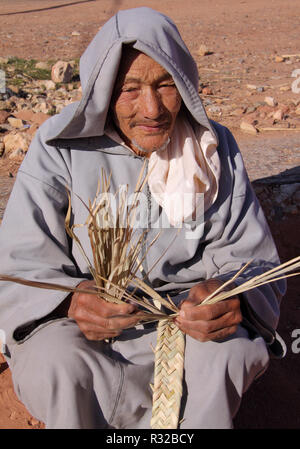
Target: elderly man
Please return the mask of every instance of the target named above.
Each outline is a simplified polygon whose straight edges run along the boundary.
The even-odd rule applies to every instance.
[[[252,263],[237,283],[278,263],[278,256],[266,222],[249,182],[235,141],[226,128],[208,120],[198,94],[198,75],[196,66],[171,19],[146,7],[119,12],[104,25],[81,58],[82,100],[69,106],[41,126],[20,169],[7,207],[0,234],[1,255],[0,272],[28,279],[84,287],[93,287],[86,261],[67,236],[64,225],[68,204],[66,185],[72,190],[72,223],[84,223],[87,213],[79,198],[87,201],[95,196],[101,168],[112,173],[111,183],[113,190],[125,183],[133,193],[138,174],[146,158],[149,174],[146,190],[148,209],[156,208],[163,222],[169,224],[149,252],[143,264],[149,283],[162,295],[169,294],[181,308],[175,324],[186,334],[184,393],[180,428],[230,428],[245,389],[267,368],[271,351],[279,352],[276,336],[280,300],[286,284],[277,282],[216,304],[194,307],[252,258]],[[1,284],[0,326],[7,334],[7,359],[11,368],[16,392],[31,413],[52,428],[149,428],[152,402],[149,384],[153,381],[154,357],[151,348],[156,342],[156,326],[138,325],[138,310],[131,304],[112,304],[90,294],[76,293],[71,295],[8,283]],[[81,243],[89,256],[91,251],[87,235],[82,229]],[[180,207],[185,195],[203,199]],[[150,214],[147,225],[150,236],[157,233]]]

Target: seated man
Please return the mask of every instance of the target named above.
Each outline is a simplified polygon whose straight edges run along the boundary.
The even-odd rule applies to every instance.
[[[86,202],[95,197],[101,169],[112,174],[111,183],[113,189],[126,184],[132,193],[146,157],[149,174],[146,190],[148,212],[156,208],[163,223],[169,224],[147,254],[143,266],[151,286],[162,295],[170,294],[181,311],[175,322],[186,335],[184,393],[180,428],[230,428],[244,392],[267,367],[271,351],[277,346],[275,330],[278,322],[280,301],[285,289],[285,282],[275,282],[213,305],[194,307],[252,258],[251,266],[234,282],[238,283],[279,263],[277,252],[264,217],[247,177],[237,145],[227,128],[208,120],[198,94],[198,71],[172,20],[146,7],[119,12],[102,27],[81,58],[80,73],[83,92],[81,101],[68,106],[41,126],[19,171],[0,231],[0,272],[28,279],[55,283],[73,287],[89,287],[93,285],[86,261],[77,247],[67,236],[64,224],[68,206],[67,185],[72,189],[72,223],[85,223],[86,210],[79,198]],[[150,384],[153,380],[154,358],[151,347],[156,343],[156,326],[138,325],[138,310],[131,304],[112,304],[90,294],[75,293],[71,295],[3,282],[1,288],[0,328],[6,331],[7,354],[16,392],[31,414],[45,423],[47,428],[150,428],[152,398]],[[92,257],[87,232],[80,228],[80,240],[87,254]],[[204,199],[181,208],[185,194]],[[149,212],[148,226],[150,238],[158,233]],[[168,198],[169,208],[163,198]]]

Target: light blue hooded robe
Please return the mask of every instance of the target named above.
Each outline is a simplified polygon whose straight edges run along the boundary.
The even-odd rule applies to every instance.
[[[19,170],[0,230],[0,272],[32,280],[51,282],[74,287],[88,277],[88,267],[80,252],[65,232],[64,222],[68,204],[66,185],[77,195],[72,195],[72,223],[84,223],[87,212],[78,197],[86,202],[94,198],[102,167],[112,174],[112,191],[122,184],[127,184],[132,192],[144,160],[115,142],[104,133],[112,93],[123,48],[127,44],[153,58],[172,75],[188,113],[190,122],[199,124],[213,133],[219,142],[217,149],[221,166],[218,196],[201,221],[191,226],[198,238],[187,239],[185,226],[169,249],[164,252],[178,230],[171,227],[165,230],[149,253],[145,262],[145,270],[152,266],[157,258],[165,254],[149,275],[149,282],[159,291],[179,294],[199,282],[214,277],[225,280],[249,260],[254,260],[237,283],[279,263],[277,252],[265,219],[246,174],[242,158],[235,141],[228,129],[208,119],[198,94],[198,73],[196,65],[172,21],[165,16],[146,7],[119,12],[104,25],[90,44],[80,60],[80,77],[82,85],[82,100],[68,106],[59,114],[50,118],[39,129]],[[34,330],[38,324],[62,302],[67,294],[57,291],[47,291],[1,281],[0,288],[0,328],[4,330],[8,347],[18,344]],[[281,280],[243,294],[242,303],[246,326],[264,337],[268,344],[276,344],[275,330],[279,320],[279,304],[286,285]],[[86,252],[92,258],[87,234],[83,229],[79,234]],[[149,239],[158,232],[154,228],[150,233]]]

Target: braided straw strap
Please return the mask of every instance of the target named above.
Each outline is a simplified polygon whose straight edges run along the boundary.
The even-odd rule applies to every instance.
[[[184,364],[185,338],[181,330],[172,322],[168,320],[161,320],[158,325],[157,332],[157,344],[155,350],[155,359],[152,412],[151,429],[177,429],[178,425],[181,402]]]

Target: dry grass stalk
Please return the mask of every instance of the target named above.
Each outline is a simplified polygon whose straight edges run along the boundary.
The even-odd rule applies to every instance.
[[[86,206],[88,213],[88,219],[84,225],[70,225],[71,209],[71,201],[69,201],[69,208],[66,218],[66,230],[70,237],[76,242],[88,264],[91,273],[97,285],[94,290],[69,287],[50,283],[31,281],[6,275],[0,275],[0,280],[14,282],[28,286],[46,289],[95,294],[108,301],[119,303],[129,301],[141,308],[140,322],[158,321],[157,344],[155,350],[155,364],[153,394],[153,402],[151,428],[177,428],[182,394],[182,381],[184,365],[185,338],[183,334],[173,322],[179,311],[170,298],[161,296],[138,276],[147,252],[155,242],[158,236],[148,244],[148,248],[143,257],[139,259],[141,251],[147,238],[147,231],[141,232],[138,236],[134,224],[139,195],[147,181],[147,175],[143,180],[144,166],[138,180],[135,192],[135,200],[131,207],[127,208],[127,190],[121,195],[115,217],[111,208],[109,192],[110,186],[110,179],[102,172],[102,186],[99,185],[96,199],[101,189],[102,193],[100,200],[91,202]],[[300,267],[300,256],[294,259],[253,278],[230,290],[224,290],[249,266],[251,260],[227,282],[204,300],[199,306],[217,302],[276,280],[300,274],[291,272]],[[87,226],[90,241],[93,255],[93,264],[88,258],[74,230],[79,226]],[[162,305],[167,312],[162,311]]]

